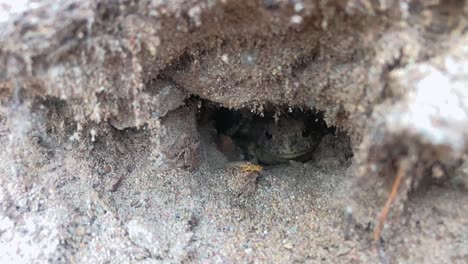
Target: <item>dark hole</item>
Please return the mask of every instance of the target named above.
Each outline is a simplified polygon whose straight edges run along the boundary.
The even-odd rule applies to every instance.
[[[287,163],[291,160],[302,162],[307,162],[314,159],[315,152],[321,141],[327,135],[332,134],[334,138],[338,138],[335,127],[328,127],[324,119],[324,112],[313,109],[305,110],[297,108],[292,110],[288,107],[280,107],[276,105],[270,105],[264,106],[264,111],[260,114],[252,113],[249,108],[235,109],[226,108],[209,101],[200,99],[201,107],[198,116],[199,127],[208,125],[212,127],[211,132],[217,147],[230,161],[248,161],[265,165],[272,165],[282,163]]]
[[[363,229],[363,225],[359,223],[355,224],[354,228],[357,230],[362,230]]]

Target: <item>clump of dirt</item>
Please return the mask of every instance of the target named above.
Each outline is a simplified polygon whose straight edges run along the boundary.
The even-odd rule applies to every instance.
[[[361,1],[353,0],[293,1],[279,0],[257,1],[104,1],[46,0],[31,6],[26,12],[3,22],[0,32],[0,245],[4,250],[0,262],[196,262],[301,262],[364,263],[389,262],[462,263],[468,254],[468,207],[466,159],[468,132],[467,52],[468,4],[464,1]],[[290,144],[288,159],[262,155],[266,140],[283,135]],[[385,225],[378,218],[392,186],[400,191]],[[307,155],[298,155],[290,149],[306,145]],[[377,240],[372,233],[384,227]],[[399,174],[403,179],[401,185],[395,184]]]

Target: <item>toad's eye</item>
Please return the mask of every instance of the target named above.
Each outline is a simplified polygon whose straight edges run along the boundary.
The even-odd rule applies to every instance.
[[[270,131],[265,130],[265,134],[266,138],[270,140],[271,138],[272,140],[272,134],[268,132]]]
[[[302,136],[304,137],[308,137],[312,134],[311,133],[310,129],[304,129],[302,132]]]

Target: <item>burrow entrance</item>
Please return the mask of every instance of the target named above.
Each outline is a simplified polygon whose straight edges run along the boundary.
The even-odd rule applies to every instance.
[[[270,165],[287,164],[293,161],[305,163],[320,160],[325,157],[332,160],[336,154],[336,162],[349,161],[353,155],[350,145],[350,140],[346,133],[332,126],[328,126],[324,119],[324,112],[313,109],[305,109],[268,105],[260,112],[256,113],[247,108],[235,109],[230,109],[208,101],[201,101],[201,107],[197,119],[199,127],[211,126],[211,136],[217,147],[230,162],[243,161],[264,165]]]

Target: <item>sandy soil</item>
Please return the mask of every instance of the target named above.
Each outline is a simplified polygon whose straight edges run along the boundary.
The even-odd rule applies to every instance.
[[[364,194],[369,208],[353,208],[353,215],[346,214],[346,208],[351,206],[352,160],[345,157],[346,142],[330,144],[334,137],[324,141],[317,151],[315,161],[267,167],[258,175],[253,176],[226,169],[227,160],[215,145],[209,128],[201,127],[201,164],[196,173],[173,168],[152,155],[148,150],[148,135],[146,131],[129,129],[122,131],[110,128],[107,134],[94,142],[46,147],[34,142],[28,146],[28,169],[38,176],[27,183],[20,177],[2,178],[2,215],[1,228],[2,261],[39,262],[45,261],[99,263],[157,262],[170,263],[190,262],[201,263],[252,262],[371,263],[380,261],[371,242],[375,216],[368,209],[382,204],[371,192]],[[407,263],[463,263],[468,255],[467,237],[468,231],[468,194],[462,184],[445,184],[421,189],[409,200],[404,214],[387,222],[388,226],[384,233],[386,257],[392,262]],[[1,151],[2,175],[11,175],[11,170],[17,168],[8,147]],[[13,145],[3,125],[1,144],[6,146]],[[354,215],[365,215],[357,220]],[[17,188],[26,185],[28,189]]]
[[[431,119],[438,130],[428,136],[409,115],[424,76],[448,77],[443,91],[456,93],[459,103],[447,105],[465,110],[468,94],[459,87],[466,87],[468,5],[463,1],[377,1],[180,1],[165,3],[158,1],[47,1],[39,1],[36,8],[8,20],[0,32],[0,263],[335,263],[465,263],[468,258],[468,164],[463,156],[468,130],[466,120],[438,111],[444,119]],[[265,166],[261,172],[251,173],[231,169],[229,160],[216,144],[218,135],[206,106],[248,110],[261,115],[268,106],[284,112],[290,109],[317,109],[324,111],[326,124],[337,127],[337,133],[324,136],[311,161]],[[394,164],[398,161],[411,159],[411,152],[417,156],[413,170],[408,174],[382,234],[382,248],[378,253],[372,239],[378,217],[392,185]],[[446,143],[437,146],[433,138]]]

